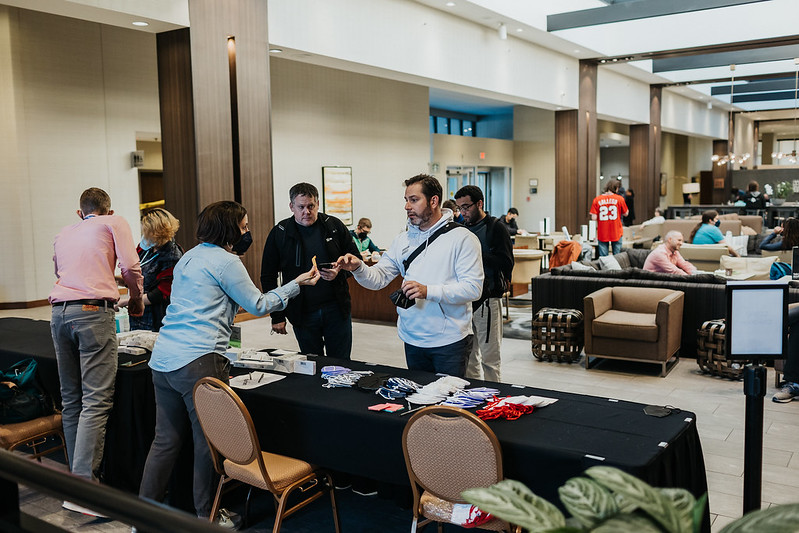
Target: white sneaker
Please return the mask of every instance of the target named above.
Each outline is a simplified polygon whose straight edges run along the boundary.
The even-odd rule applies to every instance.
[[[61,507],[67,510],[98,518],[107,518],[107,516],[95,511],[89,509],[69,501],[64,501]]]

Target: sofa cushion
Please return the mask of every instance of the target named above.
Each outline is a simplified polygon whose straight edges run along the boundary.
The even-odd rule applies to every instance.
[[[626,250],[614,255],[608,256],[617,262],[621,269],[626,269],[631,267],[630,259]]]
[[[751,280],[768,280],[771,267],[777,256],[765,256],[759,257],[755,256],[749,257],[743,257],[721,256],[720,264],[722,269],[731,269],[736,273],[740,272],[752,274]]]
[[[577,271],[587,271],[594,272],[597,270],[596,269],[588,264],[585,264],[575,261],[570,264],[572,270]]]
[[[631,249],[626,249],[625,252],[631,267],[636,268],[643,268],[644,265],[648,256],[651,252],[651,249],[635,248]]]
[[[700,283],[725,284],[726,280],[718,277],[711,273],[705,273],[690,275],[682,275],[658,272],[654,272],[641,269],[631,269],[630,276],[631,279],[636,279],[658,281],[664,281],[686,283]]]
[[[554,268],[550,270],[550,275],[557,277],[585,277],[596,278],[619,279],[629,279],[631,276],[631,269],[623,270],[593,270],[587,271],[577,270],[573,270],[570,265],[566,265],[566,266]]]
[[[593,335],[599,337],[633,339],[649,342],[658,342],[658,327],[656,323],[656,315],[648,313],[635,313],[611,309],[594,319],[591,325]]]
[[[614,256],[609,256],[599,257],[600,270],[614,270],[618,271],[622,270],[622,267]]]

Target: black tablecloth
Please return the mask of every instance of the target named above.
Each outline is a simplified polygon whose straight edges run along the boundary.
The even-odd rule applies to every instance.
[[[114,406],[108,421],[102,473],[104,482],[114,487],[138,494],[145,459],[154,436],[155,420],[155,399],[150,369],[146,363],[129,367],[119,366],[115,385]],[[42,384],[59,406],[61,402],[60,389],[55,352],[49,322],[18,318],[1,318],[0,323],[0,368],[5,369],[22,359],[33,357],[37,362],[37,370]],[[143,357],[120,354],[118,362],[123,363],[129,360],[138,361]]]
[[[558,502],[557,488],[570,478],[595,465],[614,466],[637,476],[655,486],[686,488],[698,497],[707,491],[705,468],[694,414],[689,412],[674,413],[662,419],[644,415],[642,404],[540,389],[472,380],[471,386],[495,386],[504,395],[534,395],[558,398],[557,402],[514,421],[498,420],[487,422],[500,440],[506,477],[524,482],[536,493],[550,501]],[[401,434],[409,416],[367,410],[367,406],[387,402],[379,396],[352,389],[328,389],[321,387],[324,381],[318,373],[314,376],[293,374],[278,382],[254,389],[237,391],[251,412],[263,449],[302,459],[327,468],[396,484],[409,484],[401,446]],[[358,370],[368,369],[411,378],[423,385],[437,378],[429,373],[323,358],[316,365],[337,364]]]

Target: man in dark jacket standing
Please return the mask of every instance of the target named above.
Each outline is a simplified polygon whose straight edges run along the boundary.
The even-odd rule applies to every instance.
[[[500,382],[500,348],[502,337],[502,325],[501,298],[509,285],[514,264],[512,245],[509,233],[498,220],[484,211],[484,194],[478,186],[468,185],[458,190],[455,195],[455,201],[459,208],[467,228],[477,236],[481,244],[483,265],[485,276],[481,298],[473,303],[473,315],[472,324],[475,337],[466,370],[466,377]]]
[[[349,360],[352,345],[351,302],[347,282],[348,272],[343,272],[333,263],[341,256],[348,253],[360,256],[348,230],[339,219],[319,212],[319,194],[316,187],[307,183],[298,183],[289,190],[290,202],[289,207],[294,216],[283,220],[273,227],[267,239],[263,254],[261,274],[261,285],[264,293],[278,286],[278,274],[282,273],[283,279],[293,279],[298,275],[311,269],[314,257],[323,280],[314,286],[302,286],[300,296],[291,300],[284,312],[271,313],[272,331],[286,335],[286,317],[291,322],[301,352],[308,354],[325,355]]]

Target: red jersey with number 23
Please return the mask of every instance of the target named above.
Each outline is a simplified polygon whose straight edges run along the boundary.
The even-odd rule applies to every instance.
[[[623,234],[622,216],[629,211],[622,196],[615,194],[603,194],[594,198],[589,212],[597,216],[597,240],[603,242],[615,242],[622,238]]]

